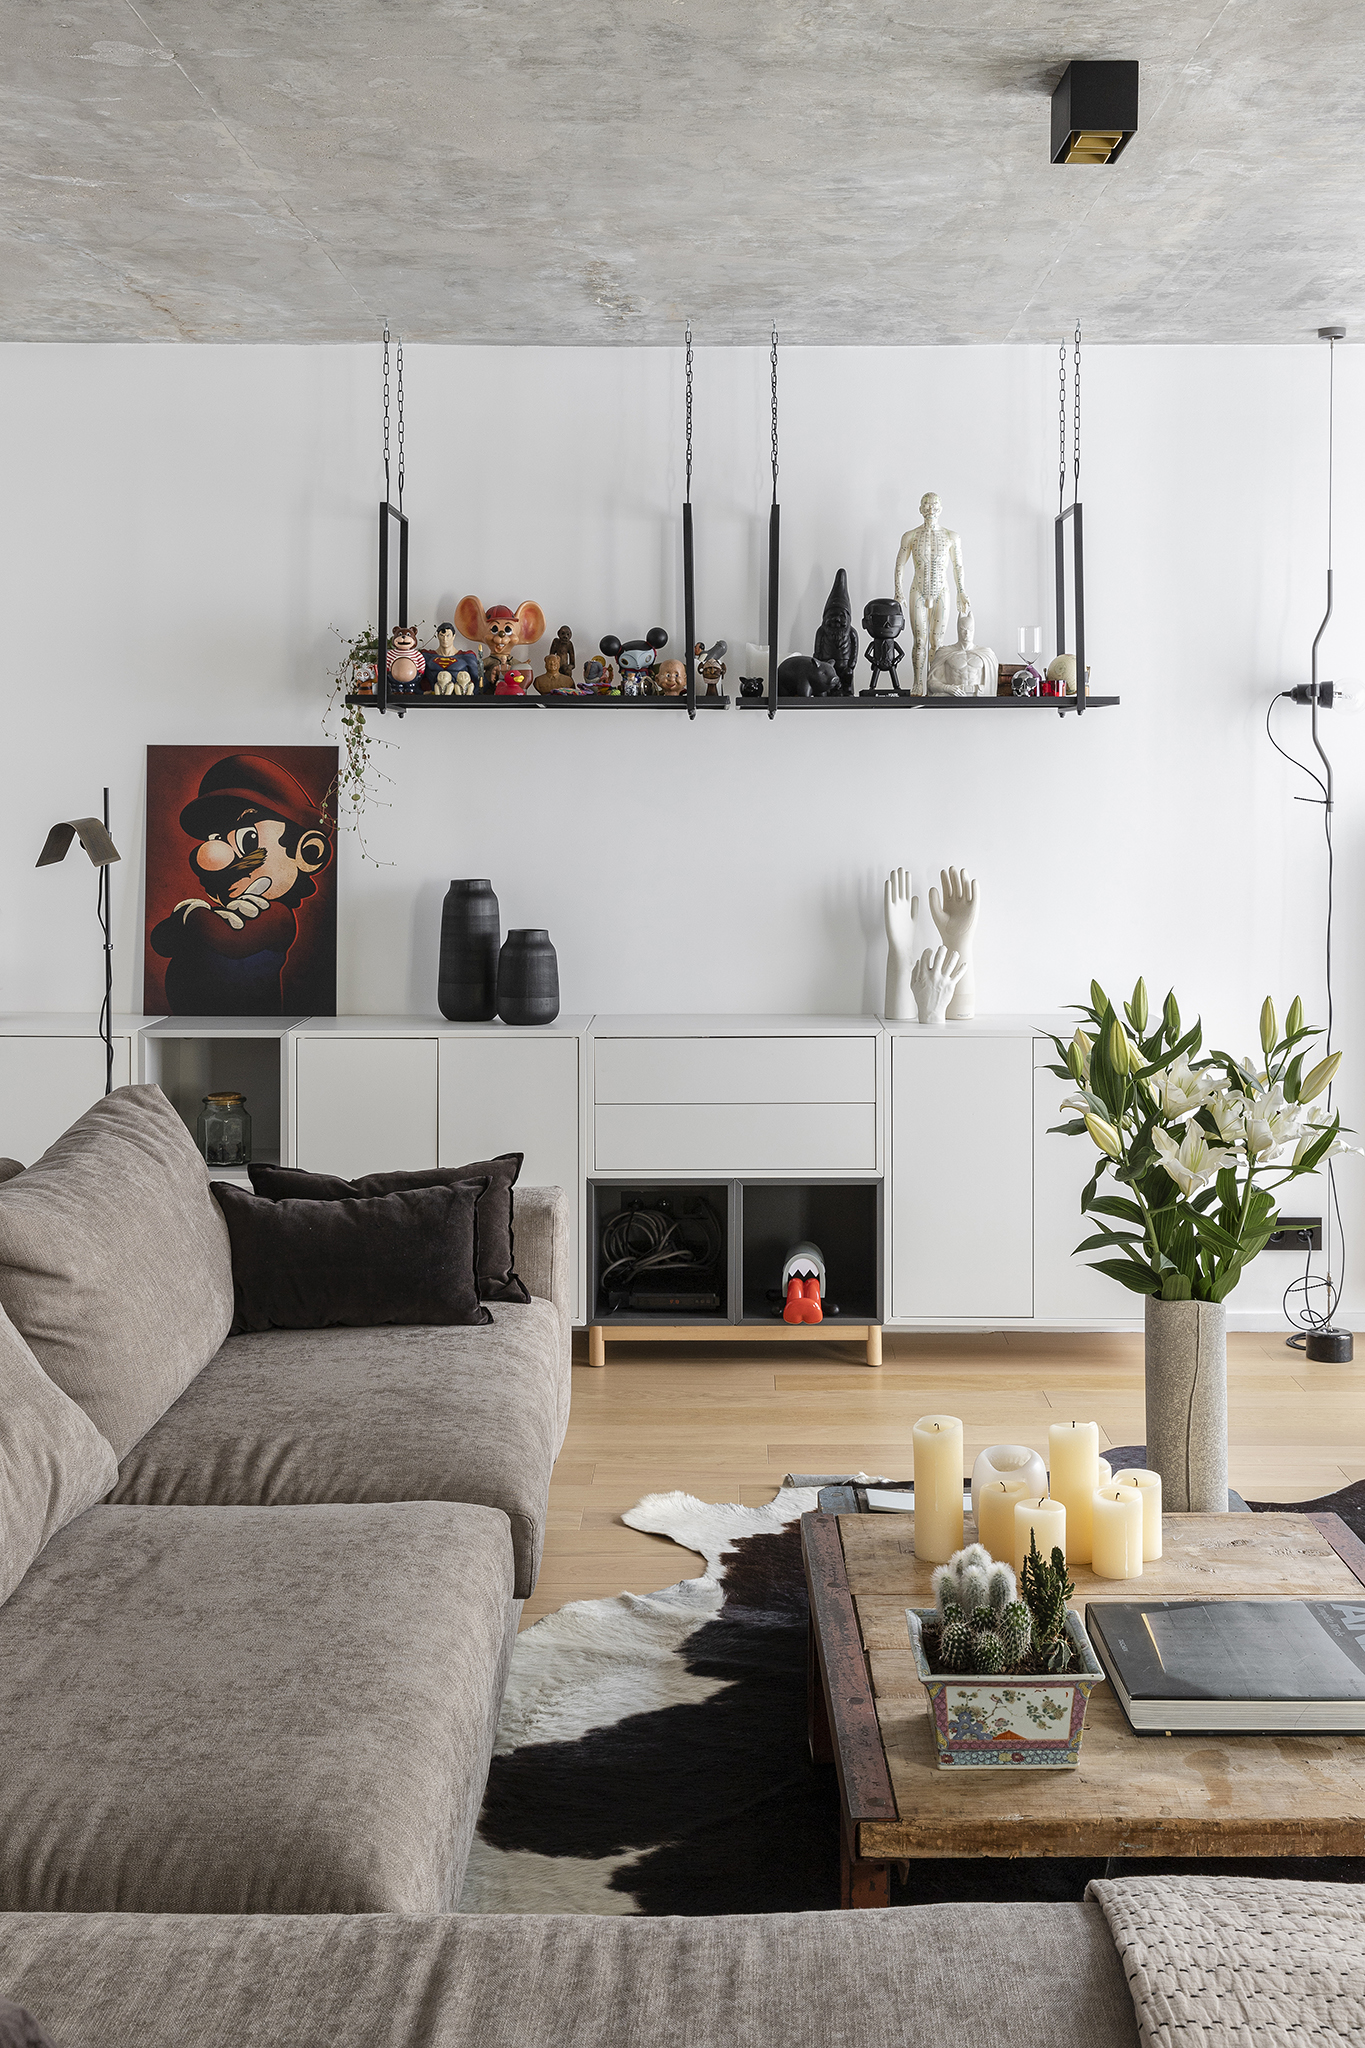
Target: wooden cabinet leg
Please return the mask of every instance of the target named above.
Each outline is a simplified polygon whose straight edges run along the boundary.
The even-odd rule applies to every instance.
[[[605,1337],[603,1328],[598,1325],[590,1325],[588,1334],[589,1340],[588,1364],[592,1367],[605,1367]]]
[[[869,1326],[866,1341],[866,1363],[869,1368],[877,1368],[882,1366],[882,1331],[880,1326]]]
[[[841,1826],[840,1835],[841,1870],[840,1875],[840,1904],[842,1910],[888,1907],[890,1900],[890,1865],[885,1862],[868,1862],[856,1860],[851,1851],[846,1827]]]
[[[820,1666],[814,1621],[808,1624],[807,1670],[808,1742],[812,1762],[821,1765],[831,1764],[836,1760],[829,1724],[823,1677]]]

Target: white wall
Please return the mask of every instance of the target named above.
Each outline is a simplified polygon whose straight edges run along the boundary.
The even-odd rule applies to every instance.
[[[967,862],[983,882],[977,989],[982,1010],[1056,1009],[1098,978],[1125,988],[1139,970],[1242,1047],[1267,987],[1322,1012],[1322,813],[1290,799],[1309,790],[1267,747],[1261,723],[1272,690],[1303,678],[1322,605],[1327,353],[1304,349],[1089,348],[1085,360],[1084,477],[1091,682],[1125,702],[1081,721],[1031,714],[650,717],[422,714],[383,721],[390,804],[370,825],[376,869],[342,846],[340,1007],[353,1011],[432,1010],[440,900],[450,875],[492,875],[507,924],[546,923],[558,947],[565,1009],[860,1011],[881,1000],[880,880],[890,863],[910,862],[924,896],[940,864]],[[91,875],[30,868],[48,823],[114,795],[119,1006],[140,1000],[141,813],[148,742],[315,742],[337,641],[374,617],[373,526],[380,485],[378,348],[48,347],[6,347],[0,437],[10,459],[2,541],[8,649],[4,839],[15,865],[0,917],[0,1008],[86,1008],[97,995]],[[533,598],[587,650],[662,622],[680,643],[681,358],[675,351],[410,348],[407,361],[414,610],[432,624],[469,590],[491,603]],[[807,647],[834,570],[847,566],[856,606],[888,591],[898,539],[930,487],[963,537],[979,637],[1009,656],[1019,622],[1049,624],[1056,479],[1056,353],[1046,349],[793,349],[782,356],[783,647]],[[768,432],[766,351],[697,352],[698,631],[742,644],[763,637]],[[1324,645],[1323,674],[1359,675],[1365,364],[1350,347],[1337,350],[1337,612]],[[1365,719],[1331,723],[1338,769],[1338,1018],[1349,1053],[1360,1050],[1360,829]],[[1285,707],[1278,729],[1306,747],[1307,714]],[[1365,1090],[1346,1079],[1347,1119],[1365,1123]]]

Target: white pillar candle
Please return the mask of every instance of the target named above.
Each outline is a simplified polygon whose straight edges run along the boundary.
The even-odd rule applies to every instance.
[[[1058,1500],[1044,1496],[1040,1498],[1027,1497],[1015,1504],[1014,1513],[1014,1566],[1017,1577],[1022,1573],[1024,1562],[1030,1553],[1030,1533],[1036,1537],[1037,1547],[1044,1561],[1048,1561],[1055,1546],[1066,1552],[1067,1517],[1065,1506]]]
[[[989,1480],[982,1486],[977,1503],[977,1537],[996,1561],[1013,1562],[1015,1543],[1015,1507],[1027,1496],[1040,1497],[1037,1489],[1021,1476],[1008,1475],[1000,1479]]]
[[[1090,1563],[1092,1551],[1093,1496],[1099,1484],[1098,1426],[1094,1422],[1053,1425],[1049,1429],[1049,1481],[1051,1494],[1067,1508],[1067,1563]]]
[[[1095,1491],[1093,1499],[1093,1570],[1096,1576],[1107,1579],[1124,1580],[1141,1576],[1143,1568],[1143,1504],[1140,1490],[1129,1485],[1112,1485]]]
[[[1156,1561],[1162,1558],[1162,1498],[1160,1473],[1138,1469],[1126,1469],[1119,1476],[1119,1483],[1139,1491],[1143,1505],[1143,1561]]]
[[[920,1418],[913,1426],[913,1472],[915,1493],[914,1546],[916,1557],[943,1564],[964,1546],[963,1488],[963,1426],[960,1419],[944,1415],[931,1415]]]
[[[1113,1482],[1113,1471],[1109,1462],[1101,1456],[1098,1461],[1099,1483],[1101,1488]]]
[[[979,1499],[981,1487],[985,1484],[1000,1479],[1019,1479],[1024,1481],[1026,1489],[1039,1497],[1047,1492],[1047,1474],[1044,1462],[1038,1453],[1022,1445],[995,1445],[984,1450],[975,1460],[972,1476],[972,1513],[979,1517]]]

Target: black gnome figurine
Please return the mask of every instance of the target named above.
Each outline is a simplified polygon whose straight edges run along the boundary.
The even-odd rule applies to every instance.
[[[862,622],[864,630],[869,636],[865,655],[871,666],[871,686],[863,695],[876,695],[879,674],[884,671],[890,675],[893,692],[901,694],[897,671],[899,661],[904,658],[904,651],[895,637],[905,626],[902,604],[894,598],[872,600],[865,606]]]
[[[852,626],[852,612],[845,569],[840,568],[837,574],[824,608],[822,621],[815,634],[813,651],[815,658],[834,665],[842,694],[852,696],[859,647],[857,635]]]

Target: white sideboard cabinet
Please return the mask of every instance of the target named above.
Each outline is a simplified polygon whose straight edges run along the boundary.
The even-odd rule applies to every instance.
[[[0,1017],[0,1154],[30,1165],[106,1091],[106,1053],[96,1017],[65,1013],[35,1013]],[[115,1015],[113,1035],[113,1086],[127,1086],[138,1074],[135,1049],[138,1033],[152,1018]]]
[[[919,1030],[890,1027],[891,1322],[896,1323],[1007,1322],[1034,1317],[1033,1036],[1027,1028],[1000,1029],[984,1023]]]

